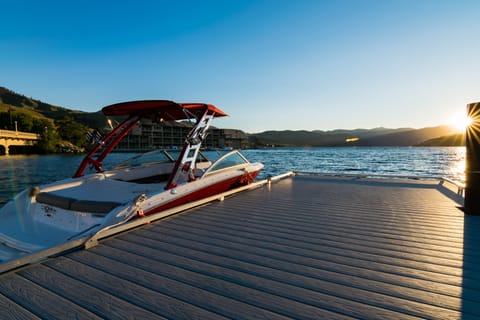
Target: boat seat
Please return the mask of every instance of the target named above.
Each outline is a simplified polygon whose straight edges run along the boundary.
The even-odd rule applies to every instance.
[[[122,203],[109,201],[80,200],[68,197],[57,195],[52,193],[44,192],[40,192],[36,197],[36,201],[40,203],[57,207],[67,210],[85,212],[99,214],[107,214],[115,208],[123,204]]]
[[[36,201],[40,203],[42,203],[69,210],[71,203],[76,200],[75,199],[57,195],[50,193],[44,192],[42,192],[36,195]]]

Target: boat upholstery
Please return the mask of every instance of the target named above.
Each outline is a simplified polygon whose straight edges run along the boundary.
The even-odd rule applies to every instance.
[[[86,212],[98,214],[107,214],[115,208],[121,205],[122,203],[110,201],[102,201],[84,200],[80,200],[68,197],[57,195],[52,193],[44,192],[40,192],[36,197],[36,201],[43,204],[50,205],[61,208],[67,210]]]

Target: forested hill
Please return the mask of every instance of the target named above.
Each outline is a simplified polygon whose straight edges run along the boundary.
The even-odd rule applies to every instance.
[[[90,127],[101,127],[105,125],[105,118],[101,112],[85,112],[69,109],[64,107],[56,106],[16,93],[4,87],[0,87],[0,112],[8,112],[8,110],[23,112],[29,114],[33,117],[41,118],[60,119],[67,117],[69,117],[80,123]]]
[[[466,138],[464,133],[458,133],[454,134],[448,135],[433,139],[427,140],[420,144],[422,146],[465,146],[466,142]]]
[[[105,126],[105,118],[100,112],[90,113],[72,110],[62,107],[53,105],[36,100],[14,92],[4,87],[0,87],[0,128],[3,129],[15,130],[16,128],[20,131],[37,133],[41,135],[42,139],[36,146],[34,152],[41,153],[48,153],[57,152],[61,149],[67,148],[73,151],[82,151],[86,143],[86,132],[92,130],[92,128],[101,128]]]

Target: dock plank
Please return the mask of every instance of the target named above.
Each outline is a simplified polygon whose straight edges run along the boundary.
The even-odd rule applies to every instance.
[[[310,261],[314,266],[320,261],[326,260],[348,265],[381,270],[387,272],[419,277],[426,280],[435,279],[440,282],[456,285],[461,285],[461,280],[459,277],[462,273],[461,268],[444,267],[427,263],[425,264],[399,258],[393,258],[386,256],[370,254],[369,252],[360,252],[346,248],[339,250],[338,248],[326,246],[319,246],[313,249],[307,248],[309,245],[301,246],[295,246],[287,245],[287,241],[273,242],[267,243],[265,239],[250,239],[251,234],[242,237],[236,236],[230,236],[224,233],[219,235],[211,231],[207,232],[203,232],[198,228],[190,228],[187,233],[180,229],[168,225],[168,228],[162,229],[162,233],[171,236],[172,238],[180,236],[192,241],[197,242],[201,240],[219,245],[227,246],[230,249],[252,252],[252,250],[263,256],[281,257],[290,261],[302,261],[308,265]],[[471,280],[476,289],[480,284],[475,280]],[[159,233],[155,231],[152,236]],[[148,232],[147,228],[144,232]]]
[[[288,281],[294,278],[300,279],[308,287],[314,288],[315,280],[324,280],[345,285],[378,292],[410,300],[426,303],[432,303],[438,306],[458,310],[461,304],[461,297],[464,292],[460,286],[440,286],[436,283],[430,282],[421,286],[418,279],[413,279],[402,277],[396,281],[391,280],[392,275],[379,275],[375,272],[365,272],[365,269],[357,268],[350,268],[349,272],[345,272],[346,266],[338,264],[332,268],[315,268],[304,265],[295,260],[287,261],[278,259],[268,258],[262,254],[256,254],[254,250],[242,251],[223,246],[206,244],[188,240],[177,238],[175,243],[154,241],[142,239],[138,242],[128,237],[126,240],[139,244],[152,245],[172,253],[185,255],[201,261],[216,261],[219,265],[264,277],[270,277],[280,281]],[[480,302],[471,302],[471,308],[480,308]],[[474,290],[472,294],[480,293]]]
[[[129,303],[132,303],[162,317],[180,319],[226,319],[226,318],[202,308],[197,307],[164,294],[147,288],[131,281],[116,276],[114,272],[109,271],[110,266],[102,266],[107,268],[98,269],[72,260],[67,257],[48,261],[48,266],[62,272],[75,279],[112,295]]]
[[[128,241],[114,240],[109,245],[109,250],[103,250],[103,254],[118,258],[121,252],[134,252],[153,259],[141,266],[158,273],[165,273],[170,277],[181,276],[183,280],[209,291],[224,295],[237,300],[256,305],[263,308],[270,308],[271,311],[298,319],[316,319],[324,317],[339,319],[349,317],[360,317],[368,313],[373,319],[383,319],[394,316],[398,318],[413,319],[413,317],[396,313],[391,311],[360,304],[333,296],[309,291],[291,286],[287,288],[281,283],[219,267],[215,265],[206,263],[161,251],[145,246],[137,245]],[[290,294],[286,289],[296,292],[295,299],[291,298]],[[118,251],[111,250],[115,247]]]
[[[174,280],[159,274],[144,270],[143,266],[156,262],[133,253],[127,253],[109,248],[110,253],[108,257],[100,254],[105,250],[92,250],[95,254],[85,251],[72,257],[76,261],[86,264],[95,268],[104,268],[104,266],[109,266],[109,270],[124,279],[129,279],[137,284],[144,286],[153,290],[162,292],[178,299],[207,309],[230,318],[239,319],[244,319],[250,315],[255,314],[256,319],[286,319],[288,318],[280,315],[224,296],[209,292],[183,282]],[[135,261],[134,265],[130,265],[131,260]],[[181,268],[176,273],[182,273]],[[121,262],[123,261],[127,262],[130,264]]]
[[[45,319],[100,319],[102,318],[94,314],[72,302],[18,275],[6,277],[0,278],[0,293],[4,295],[14,302],[35,315],[40,318]]]
[[[73,252],[0,276],[0,307],[24,318],[83,318],[202,319],[320,319],[480,319],[480,217],[466,215],[459,209],[460,199],[435,181],[410,181],[390,179],[311,177],[297,176],[217,202],[182,213],[104,240],[90,250]]]
[[[434,229],[443,235],[442,239],[432,239],[432,233],[415,227],[423,222],[405,217],[401,220],[392,218],[379,218],[371,220],[359,214],[353,207],[347,210],[354,210],[360,216],[345,215],[347,209],[334,205],[326,205],[307,207],[303,207],[304,213],[292,215],[288,213],[298,209],[298,205],[285,205],[276,203],[275,207],[266,207],[260,212],[250,212],[247,220],[242,213],[234,209],[241,206],[234,203],[231,205],[232,211],[228,216],[236,219],[231,219],[232,225],[258,225],[258,227],[271,226],[272,230],[285,228],[285,223],[291,223],[289,232],[304,231],[308,234],[315,234],[319,228],[328,232],[337,233],[346,233],[352,231],[362,236],[375,237],[381,242],[400,241],[413,245],[417,243],[421,245],[438,243],[439,248],[464,253],[459,249],[463,249],[463,221],[461,226],[454,225],[440,221],[436,221],[437,225],[446,225],[441,228]],[[212,218],[221,222],[225,215],[221,216],[219,212],[225,210],[218,206],[204,215],[205,219]],[[324,214],[320,216],[312,214],[321,210]],[[408,229],[397,227],[408,223]],[[338,211],[344,211],[342,215],[334,214]],[[376,209],[384,211],[385,207]],[[185,216],[180,216],[180,221]],[[478,256],[477,252],[471,253]]]
[[[304,225],[296,223],[296,227],[290,227],[283,222],[279,224],[278,220],[261,220],[245,222],[232,222],[232,217],[227,218],[218,214],[216,215],[204,215],[200,218],[194,217],[187,219],[180,217],[175,222],[178,224],[185,224],[192,225],[196,228],[209,228],[219,230],[224,230],[230,234],[250,233],[254,235],[269,235],[277,239],[295,240],[310,245],[328,245],[328,241],[332,241],[348,246],[352,245],[377,248],[383,250],[388,250],[394,252],[407,253],[444,259],[455,261],[462,260],[465,254],[462,249],[453,247],[447,248],[443,245],[437,244],[426,243],[418,241],[407,241],[402,239],[388,238],[381,234],[377,235],[371,233],[354,231],[348,232],[337,223],[333,225],[328,225],[324,224],[320,227],[312,224]],[[480,255],[473,254],[471,258],[480,261]]]
[[[119,299],[103,291],[97,289],[65,275],[57,271],[42,265],[37,268],[29,268],[18,273],[22,276],[38,285],[48,289],[63,297],[80,305],[85,309],[105,319],[166,319],[151,312],[147,311],[142,308],[132,304],[127,301]]]
[[[454,254],[446,252],[429,250],[422,248],[404,246],[400,246],[395,244],[381,243],[367,238],[346,240],[345,234],[331,235],[321,232],[319,236],[312,235],[308,237],[303,233],[287,233],[288,228],[286,225],[284,230],[275,231],[269,230],[270,226],[259,228],[255,226],[250,227],[246,226],[233,226],[226,221],[223,223],[205,223],[205,218],[192,221],[186,221],[180,220],[175,222],[179,229],[188,228],[205,232],[215,231],[231,236],[248,235],[249,238],[259,241],[271,240],[273,239],[280,243],[295,247],[301,247],[314,250],[320,246],[335,248],[341,250],[346,249],[361,252],[365,251],[372,254],[395,257],[421,262],[433,263],[437,265],[451,266],[457,268],[475,268],[477,262],[472,260],[471,265],[465,265],[463,260],[464,254]],[[471,258],[477,260],[477,256]],[[349,237],[353,234],[349,232]]]
[[[257,256],[248,263],[242,262],[234,250],[231,254],[237,256],[228,264],[223,263],[226,259],[216,253],[214,247],[201,252],[197,242],[193,241],[190,242],[191,249],[185,247],[185,243],[176,237],[176,244],[164,243],[146,238],[134,240],[132,235],[125,239],[129,243],[124,246],[131,246],[131,243],[164,250],[169,253],[161,253],[162,262],[182,264],[184,268],[196,266],[195,272],[207,272],[213,269],[218,272],[222,272],[222,278],[227,278],[231,281],[237,281],[247,286],[258,286],[261,282],[256,278],[272,280],[277,283],[288,285],[313,291],[305,294],[307,302],[313,304],[319,300],[316,293],[323,293],[352,301],[358,301],[365,305],[369,305],[394,310],[399,307],[403,312],[410,311],[412,315],[422,317],[439,315],[440,314],[458,317],[461,304],[461,299],[448,296],[415,290],[401,286],[394,286],[355,277],[350,277],[316,269],[314,275],[306,276],[299,274],[298,265],[290,262],[290,267],[294,272],[283,272],[278,269],[277,264],[269,265],[263,269],[260,265],[265,264],[262,256]],[[274,287],[268,280],[262,290],[272,291]],[[244,274],[253,275],[253,279],[238,279],[238,275]],[[273,292],[277,294],[281,292],[295,292],[293,288],[287,289],[283,288]],[[207,269],[203,263],[205,261],[215,263],[215,267]],[[479,308],[480,304],[473,304],[470,308]],[[435,302],[436,307],[432,306],[431,300]],[[315,301],[309,301],[310,296]]]
[[[12,301],[6,297],[0,294],[0,310],[2,310],[0,314],[1,315],[1,319],[6,320],[30,320],[41,319],[24,308],[17,304]]]
[[[353,265],[343,263],[339,260],[321,259],[313,260],[317,263],[311,265],[307,263],[305,259],[302,259],[292,253],[288,255],[282,252],[262,250],[258,248],[247,247],[243,250],[237,247],[233,247],[229,245],[231,242],[222,243],[215,238],[215,233],[210,233],[210,237],[200,242],[197,240],[192,240],[180,233],[175,233],[175,242],[170,242],[167,238],[159,239],[149,234],[150,230],[145,230],[141,235],[149,238],[155,239],[164,243],[163,245],[179,245],[186,248],[192,248],[194,245],[200,251],[206,253],[213,253],[223,257],[236,259],[247,262],[251,262],[255,265],[266,265],[275,268],[284,268],[288,272],[292,267],[297,272],[305,272],[306,274],[314,276],[320,270],[330,271],[336,273],[340,276],[344,274],[360,278],[377,280],[377,281],[400,285],[418,289],[429,292],[439,293],[451,296],[461,297],[461,294],[467,289],[461,287],[459,283],[452,285],[411,277],[411,275],[405,276],[389,272],[391,270],[378,270],[366,268],[360,263]],[[166,233],[162,228],[162,233]],[[474,291],[471,293],[476,293],[479,291]]]
[[[398,258],[418,264],[421,269],[423,263],[445,269],[445,273],[451,270],[456,275],[455,269],[475,269],[478,258],[474,257],[470,257],[467,265],[463,259],[465,255],[450,256],[441,258],[431,254],[430,250],[409,249],[395,250],[392,246],[385,245],[386,248],[380,248],[376,245],[371,245],[371,242],[362,241],[360,240],[355,243],[343,240],[344,237],[326,237],[322,236],[315,239],[302,237],[300,239],[293,237],[287,237],[282,233],[271,233],[266,230],[259,230],[251,229],[246,232],[236,230],[228,229],[228,225],[223,227],[219,225],[209,228],[202,227],[199,222],[196,226],[195,223],[189,225],[193,231],[202,236],[200,232],[207,233],[211,231],[216,231],[219,237],[224,235],[229,236],[236,236],[243,234],[253,241],[267,241],[275,238],[276,243],[291,247],[298,247],[314,251],[319,247],[324,247],[329,249],[342,251],[347,250],[352,250],[361,253],[365,253],[376,256],[388,257],[394,259]],[[187,225],[181,225],[180,229]],[[218,233],[220,229],[222,233]]]

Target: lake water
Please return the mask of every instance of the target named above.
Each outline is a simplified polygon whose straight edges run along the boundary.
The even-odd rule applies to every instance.
[[[281,148],[254,150],[244,150],[243,152],[250,161],[259,161],[265,164],[265,168],[259,178],[276,175],[292,170],[337,173],[364,174],[381,174],[405,176],[419,176],[446,177],[457,181],[464,182],[465,158],[465,147],[447,147],[443,148],[433,147],[426,148],[412,147],[360,147],[329,148]],[[84,155],[19,156],[0,156],[0,205],[4,204],[16,194],[27,187],[51,182],[72,176]],[[106,169],[110,166],[134,154],[113,153],[105,160],[104,165]],[[212,151],[206,155],[212,160],[215,155]]]

